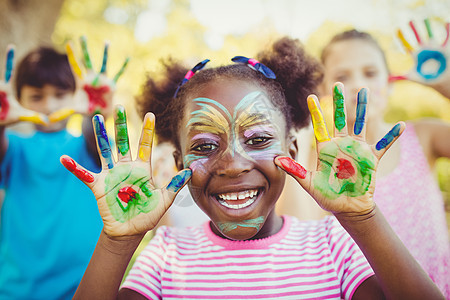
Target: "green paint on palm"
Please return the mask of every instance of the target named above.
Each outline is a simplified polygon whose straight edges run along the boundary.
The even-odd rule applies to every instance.
[[[105,185],[106,201],[109,208],[114,219],[122,223],[128,221],[141,213],[147,213],[151,211],[157,206],[159,199],[159,194],[153,193],[149,181],[149,171],[142,168],[133,168],[128,165],[119,165],[110,170],[105,179]],[[127,188],[131,189],[137,192],[126,204],[119,196],[120,191]]]
[[[333,99],[335,107],[334,117],[335,127],[340,131],[345,127],[346,123],[345,119],[344,106],[344,98],[342,90],[336,86],[334,88],[333,95]]]
[[[116,110],[116,118],[115,122],[116,130],[116,138],[117,146],[118,150],[121,155],[126,155],[129,151],[129,144],[127,127],[125,110],[122,106]]]
[[[322,148],[319,153],[320,166],[319,167],[320,172],[318,172],[313,181],[314,187],[322,193],[326,197],[330,199],[335,199],[344,194],[350,197],[355,197],[364,195],[368,190],[372,180],[372,176],[374,172],[375,164],[375,160],[371,151],[368,147],[366,148],[362,145],[348,137],[340,140],[338,143],[329,143]],[[352,161],[356,171],[355,176],[341,179],[336,175],[338,157],[345,157],[346,160]]]
[[[260,217],[253,219],[245,220],[241,222],[218,222],[217,225],[219,228],[221,232],[229,232],[238,228],[239,227],[253,227],[258,231],[259,231],[264,221],[264,217],[260,216]]]

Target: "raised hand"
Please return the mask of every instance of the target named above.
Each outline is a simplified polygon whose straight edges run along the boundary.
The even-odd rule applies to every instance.
[[[141,234],[153,229],[172,203],[178,191],[188,182],[192,173],[190,169],[184,169],[174,176],[168,185],[160,189],[155,188],[151,175],[151,168],[150,161],[155,120],[153,114],[148,112],[145,116],[136,160],[132,160],[129,144],[125,111],[122,106],[116,106],[115,113],[115,125],[117,152],[117,162],[114,161],[104,123],[104,118],[100,115],[93,116],[93,124],[97,140],[97,146],[102,164],[102,171],[98,175],[85,169],[68,156],[62,156],[61,161],[64,166],[91,189],[97,199],[98,207],[104,223],[104,232],[110,236],[127,236]]]
[[[397,32],[397,36],[406,50],[410,53],[414,60],[415,65],[407,74],[398,76],[391,76],[390,81],[401,80],[409,80],[429,86],[435,89],[448,98],[450,98],[450,46],[449,42],[450,30],[450,23],[446,23],[445,27],[446,33],[446,37],[443,42],[438,42],[435,37],[429,20],[425,18],[424,23],[428,36],[427,40],[420,36],[413,21],[409,21],[409,25],[415,37],[418,47],[414,48],[407,40],[400,29]]]
[[[75,96],[77,103],[76,107],[64,109],[56,112],[50,116],[50,122],[56,122],[68,117],[75,113],[79,113],[90,116],[98,113],[107,116],[111,115],[112,107],[112,101],[116,86],[118,80],[123,73],[128,63],[129,57],[125,60],[121,68],[115,76],[111,79],[106,75],[108,57],[109,43],[105,43],[101,68],[98,73],[94,70],[88,49],[86,37],[82,36],[80,39],[80,43],[83,55],[84,72],[80,67],[75,56],[71,43],[66,44],[66,50],[70,65],[71,65],[73,72],[80,81],[80,88]]]
[[[20,105],[16,98],[13,96],[11,84],[10,80],[12,75],[14,62],[14,48],[11,44],[7,49],[5,72],[4,80],[0,80],[0,126],[9,125],[21,121],[27,121],[42,125],[47,124],[47,117],[40,113],[30,110],[26,109]]]
[[[363,214],[371,211],[374,207],[373,196],[377,166],[380,159],[386,151],[400,135],[406,126],[403,122],[397,123],[376,145],[368,145],[365,141],[365,118],[368,101],[368,90],[364,88],[359,91],[357,99],[356,118],[352,133],[348,134],[348,127],[346,117],[343,86],[340,82],[334,86],[333,100],[334,104],[334,138],[329,137],[325,122],[316,96],[312,95],[308,97],[308,106],[311,114],[317,145],[318,156],[317,169],[313,171],[308,171],[289,157],[275,157],[275,163],[296,179],[302,186],[317,202],[322,208],[333,213],[352,213]]]

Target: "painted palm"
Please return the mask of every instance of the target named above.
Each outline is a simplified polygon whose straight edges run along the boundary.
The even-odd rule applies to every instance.
[[[93,123],[97,140],[98,150],[102,164],[102,172],[98,174],[87,171],[67,156],[62,156],[61,161],[66,168],[73,173],[91,189],[96,197],[100,213],[103,219],[105,232],[113,236],[140,234],[154,228],[162,216],[172,203],[177,193],[186,183],[190,179],[191,173],[190,169],[183,170],[173,177],[170,183],[162,189],[156,189],[152,182],[150,160],[154,126],[154,116],[150,112],[145,117],[136,160],[132,160],[130,151],[125,111],[122,106],[117,106],[115,112],[115,121],[117,152],[117,163],[113,157],[104,124],[104,118],[100,115],[93,116]]]
[[[343,212],[359,212],[370,211],[374,207],[373,196],[375,185],[376,170],[379,160],[385,152],[399,136],[405,127],[404,123],[397,123],[376,145],[368,145],[365,141],[365,122],[366,108],[368,104],[368,94],[366,89],[361,89],[358,95],[356,118],[352,134],[349,135],[345,112],[345,107],[343,93],[343,85],[338,83],[334,88],[333,98],[334,102],[334,138],[330,138],[316,97],[312,96],[308,97],[308,105],[312,118],[315,136],[317,141],[318,157],[317,169],[313,171],[308,171],[291,159],[286,157],[276,157],[276,163],[296,179],[316,200],[321,207],[328,211],[336,213]]]

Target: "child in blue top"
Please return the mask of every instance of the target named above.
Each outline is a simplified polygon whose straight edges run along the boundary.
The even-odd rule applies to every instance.
[[[29,52],[18,65],[15,80],[15,91],[18,101],[13,95],[10,82],[12,69],[13,49],[8,50],[6,75],[0,89],[1,105],[0,128],[1,187],[6,191],[1,213],[0,256],[0,299],[71,299],[91,256],[102,227],[102,222],[93,196],[89,189],[68,174],[58,161],[62,154],[69,153],[84,163],[89,170],[100,171],[100,166],[90,119],[91,112],[86,109],[81,136],[75,137],[66,130],[67,118],[73,111],[81,111],[81,107],[91,101],[87,90],[107,86],[109,91],[103,94],[103,99],[110,108],[112,96],[111,81],[102,73],[96,85],[86,83],[83,90],[76,91],[76,82],[66,55],[58,53],[53,48],[41,47]],[[35,131],[30,134],[19,133],[6,129],[7,126],[20,121],[31,121],[35,123]],[[109,107],[100,107],[103,113],[108,116]]]
[[[124,110],[119,106],[115,118],[118,161],[112,157],[102,117],[96,114],[93,119],[103,171],[97,174],[86,170],[66,155],[60,161],[94,192],[104,224],[103,229],[93,256],[74,298],[79,299],[177,299],[181,298],[198,299],[328,299],[332,298],[375,299],[442,299],[440,292],[394,234],[373,201],[374,180],[379,160],[406,127],[401,121],[375,145],[365,143],[365,112],[368,102],[368,90],[363,88],[358,95],[357,120],[354,126],[346,122],[342,83],[336,84],[334,138],[329,137],[316,96],[308,95],[315,87],[318,68],[294,40],[283,38],[260,56],[260,61],[235,56],[236,64],[200,70],[206,61],[189,71],[174,63],[167,63],[164,81],[154,86],[160,96],[169,101],[165,109],[158,111],[156,130],[174,145],[177,165],[181,171],[163,188],[154,188],[150,160],[155,120],[154,113],[146,113],[136,161],[132,159],[129,149]],[[352,237],[337,239],[346,245],[318,243],[315,236],[327,237],[327,230],[302,232],[298,226],[294,230],[301,233],[305,254],[298,258],[296,249],[301,239],[284,233],[291,222],[276,213],[274,207],[284,187],[287,172],[325,209],[333,214],[334,221],[342,224],[335,229]],[[211,219],[204,227],[185,230],[168,230],[163,228],[142,254],[123,288],[119,291],[123,274],[133,253],[147,231],[153,229],[172,203],[178,191],[187,183],[195,202]],[[311,110],[319,157],[316,170],[308,171],[291,158],[298,152],[290,129],[301,127],[308,118],[303,108]],[[347,294],[344,290],[345,274],[339,272],[342,266],[365,256],[365,269],[369,274],[355,281]],[[284,279],[277,278],[278,265],[264,262],[267,257],[292,264]],[[349,244],[355,251],[353,255],[344,250],[341,256],[328,261],[329,270],[319,263],[332,253],[346,248]],[[254,264],[242,263],[242,256],[250,262],[261,262],[261,268],[268,275],[261,277]],[[329,271],[336,280],[314,280],[315,276]],[[317,265],[296,265],[297,260],[306,261],[317,260]],[[266,287],[274,286],[276,278],[280,284],[268,296]],[[224,266],[229,266],[228,272],[220,276],[217,271]],[[277,240],[281,234],[286,237],[280,249]],[[315,289],[307,294],[303,288],[306,283]],[[245,245],[259,244],[257,253]],[[221,261],[212,260],[219,254],[225,255]],[[332,286],[333,295],[324,294]],[[319,246],[324,250],[312,255]],[[177,89],[177,82],[185,83]]]

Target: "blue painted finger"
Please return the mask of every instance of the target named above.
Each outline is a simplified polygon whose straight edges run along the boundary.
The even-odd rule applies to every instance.
[[[367,100],[368,93],[366,88],[362,88],[358,93],[357,101],[356,116],[354,127],[354,133],[355,135],[359,135],[364,127],[365,123],[366,110],[368,101]]]
[[[105,127],[104,120],[101,115],[95,115],[93,118],[93,122],[96,136],[97,140],[97,143],[102,160],[102,164],[109,169],[113,168],[114,164],[110,145]]]
[[[395,138],[399,136],[401,127],[401,124],[397,124],[376,144],[376,150],[380,151],[380,150],[384,149],[390,145]]]

